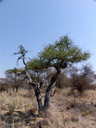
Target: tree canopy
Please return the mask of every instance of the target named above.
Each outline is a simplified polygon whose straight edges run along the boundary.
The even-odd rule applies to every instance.
[[[62,37],[57,41],[53,44],[49,44],[48,46],[44,47],[43,51],[42,51],[38,54],[36,58],[34,58],[27,63],[29,69],[41,69],[51,67],[55,67],[56,69],[59,68],[64,68],[70,64],[80,62],[86,60],[90,57],[90,53],[88,52],[82,51],[82,49],[81,49],[76,45],[74,43],[67,35],[63,37]]]

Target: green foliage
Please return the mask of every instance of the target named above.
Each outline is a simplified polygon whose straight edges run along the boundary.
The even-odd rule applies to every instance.
[[[18,69],[16,68],[12,69],[5,70],[7,71],[5,72],[10,74],[13,73],[17,73]]]
[[[21,45],[17,48],[19,48],[19,51],[17,52],[12,53],[15,55],[19,54],[20,55],[17,60],[17,64],[19,60],[22,59],[24,64],[25,64],[25,59],[26,53],[28,53],[27,49],[26,51],[25,48]]]
[[[14,52],[14,55],[19,54],[24,55],[29,51],[25,50],[25,48],[21,45],[17,48],[19,48],[19,51],[18,52]]]
[[[12,68],[14,69],[10,69],[6,70],[6,72],[4,73],[9,74],[13,74],[11,73],[18,74],[24,72],[24,70],[22,69]]]
[[[42,51],[38,54],[37,58],[35,58],[31,60],[27,63],[30,70],[31,69],[41,69],[51,67],[60,68],[64,68],[69,64],[80,62],[86,60],[90,57],[90,54],[87,52],[83,52],[82,49],[81,49],[77,46],[72,41],[68,36],[63,36],[65,37],[60,38],[60,40],[55,42],[54,44],[50,44],[43,49],[43,51]]]

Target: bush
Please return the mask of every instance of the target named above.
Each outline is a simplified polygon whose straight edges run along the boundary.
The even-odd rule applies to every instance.
[[[71,73],[71,82],[72,80],[71,87],[71,91],[74,92],[74,90],[77,90],[79,93],[80,94],[84,93],[86,91],[84,90],[91,89],[91,87],[93,80],[94,74],[90,66],[85,66],[87,65],[83,66],[80,70],[78,70],[74,68],[72,72]]]
[[[65,73],[61,73],[58,78],[56,82],[56,87],[60,89],[64,88],[65,87],[69,87],[70,85],[70,79],[65,75],[63,74]]]
[[[0,83],[0,92],[7,91],[8,91],[8,87],[9,89],[10,87],[8,83]]]

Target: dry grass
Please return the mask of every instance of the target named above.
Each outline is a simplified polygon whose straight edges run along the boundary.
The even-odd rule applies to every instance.
[[[50,113],[50,116],[48,117],[42,117],[38,116],[37,102],[34,96],[34,92],[31,90],[29,91],[24,89],[20,89],[19,92],[12,92],[11,90],[7,93],[8,92],[4,92],[0,93],[0,128],[44,128],[96,128],[96,91],[94,90],[89,90],[85,92],[85,95],[76,97],[75,97],[69,93],[71,91],[68,88],[61,91],[59,90],[57,91],[54,97],[51,97],[51,101],[49,113]]]

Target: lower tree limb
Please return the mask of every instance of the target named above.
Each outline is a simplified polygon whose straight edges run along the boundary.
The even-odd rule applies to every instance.
[[[43,109],[42,100],[40,90],[40,86],[36,83],[29,82],[29,84],[33,87],[35,94],[37,100],[38,106],[39,111]]]
[[[46,92],[44,104],[44,109],[49,109],[50,97],[50,93],[54,84],[55,84],[55,80],[54,82],[51,82],[48,87]]]
[[[35,95],[37,100],[39,111],[43,109],[42,100],[41,96],[40,91],[39,89],[35,89]]]
[[[57,68],[57,73],[51,78],[51,82],[48,87],[46,92],[44,104],[44,109],[49,109],[50,101],[50,93],[57,79],[57,78],[61,71],[58,69]]]

